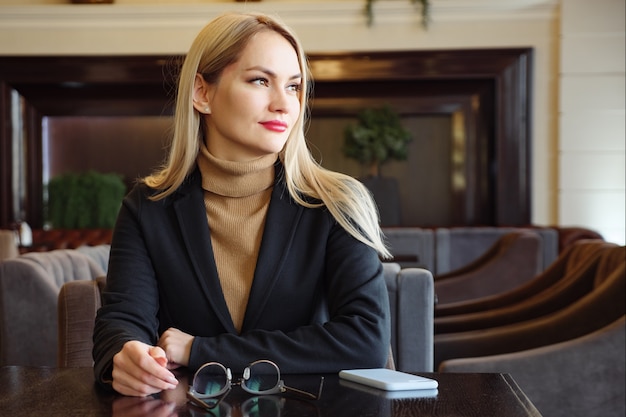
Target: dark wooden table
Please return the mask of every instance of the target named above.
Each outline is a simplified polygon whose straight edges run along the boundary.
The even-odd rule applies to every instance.
[[[325,379],[322,397],[316,401],[301,400],[288,395],[278,396],[254,397],[236,386],[222,404],[222,409],[213,415],[225,416],[230,408],[232,416],[311,417],[377,417],[446,416],[463,417],[541,417],[537,410],[508,374],[474,374],[424,373],[419,374],[439,380],[439,389],[420,397],[394,398],[386,392],[341,380],[335,375],[324,375]],[[38,368],[10,367],[0,367],[0,416],[93,417],[107,416],[124,417],[154,417],[213,416],[208,413],[187,403],[185,395],[187,387],[187,375],[179,373],[180,385],[176,390],[145,398],[125,397],[105,392],[95,385],[92,368]],[[282,375],[286,385],[315,392],[319,384],[320,376],[312,375]]]

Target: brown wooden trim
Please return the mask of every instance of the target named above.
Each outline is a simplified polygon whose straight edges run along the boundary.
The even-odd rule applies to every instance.
[[[12,204],[13,200],[12,185],[13,176],[12,169],[12,146],[11,141],[12,135],[10,98],[11,92],[10,86],[5,82],[0,81],[0,228],[8,228],[14,220]]]
[[[422,113],[433,110],[451,113],[458,110],[458,106],[444,100],[455,95],[461,101],[469,99],[480,104],[480,109],[464,107],[464,113],[472,127],[467,146],[476,151],[476,159],[467,168],[467,176],[486,175],[483,179],[471,183],[455,218],[461,224],[524,225],[530,223],[531,191],[531,122],[530,117],[532,54],[531,48],[504,49],[368,52],[310,54],[309,59],[315,80],[312,115],[326,107],[353,112],[363,100],[380,98],[393,89],[398,104],[404,112]],[[15,89],[26,98],[28,109],[28,186],[26,207],[33,226],[41,226],[42,217],[41,152],[41,117],[60,115],[109,116],[120,115],[156,115],[171,114],[175,78],[182,56],[78,56],[34,57],[0,57],[0,158],[3,176],[0,180],[0,226],[4,227],[12,221],[11,159],[10,90]],[[429,100],[413,100],[418,96]]]
[[[43,169],[42,158],[42,118],[37,109],[28,102],[25,107],[25,116],[26,158],[26,184],[27,190],[24,202],[24,209],[27,216],[21,220],[26,220],[37,227],[43,226],[43,177],[42,173]]]
[[[476,184],[473,188],[476,193],[469,196],[465,207],[466,213],[462,216],[464,225],[485,224],[478,212],[492,211],[490,225],[525,225],[531,222],[531,129],[532,49],[526,48],[510,49],[460,50],[430,51],[365,52],[361,53],[310,55],[311,67],[316,79],[316,97],[318,88],[322,87],[322,96],[327,93],[323,89],[326,83],[330,88],[342,90],[337,80],[343,85],[356,81],[380,82],[385,81],[425,81],[418,86],[423,95],[440,93],[450,87],[458,93],[459,80],[485,80],[495,85],[495,98],[492,104],[482,101],[482,105],[491,107],[495,132],[492,145],[494,153],[491,180],[493,184]],[[485,120],[480,120],[478,144],[486,139]],[[486,195],[488,186],[494,188],[493,196]],[[489,198],[494,200],[490,205],[484,204]],[[490,165],[489,161],[481,161],[483,166]],[[451,85],[441,86],[442,80]]]

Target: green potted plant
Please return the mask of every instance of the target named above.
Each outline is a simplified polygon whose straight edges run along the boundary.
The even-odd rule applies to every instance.
[[[113,228],[122,200],[126,191],[126,187],[120,175],[111,173],[107,174],[93,171],[82,173],[69,173],[58,175],[52,178],[48,185],[48,206],[47,219],[52,228],[61,229],[82,229]]]
[[[403,161],[407,159],[408,153],[408,146],[412,139],[410,132],[402,126],[399,114],[387,105],[380,108],[365,109],[357,113],[357,124],[345,127],[343,152],[346,157],[356,160],[367,168],[368,176],[375,177],[380,176],[380,166],[391,160]]]
[[[343,153],[348,158],[354,159],[361,163],[366,174],[361,180],[371,191],[378,205],[382,225],[388,226],[400,224],[400,202],[398,186],[395,178],[384,178],[381,174],[381,166],[392,160],[402,161],[408,158],[408,146],[412,139],[410,132],[403,127],[399,114],[386,104],[382,108],[365,109],[357,113],[357,125],[349,125],[345,128],[344,135]]]

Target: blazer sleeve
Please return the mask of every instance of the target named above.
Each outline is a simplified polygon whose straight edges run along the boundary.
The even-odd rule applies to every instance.
[[[142,187],[136,187],[123,201],[116,223],[112,241],[106,287],[103,293],[103,304],[97,314],[94,329],[93,346],[94,369],[96,380],[108,388],[111,382],[112,360],[114,355],[121,350],[124,343],[131,340],[137,340],[154,346],[158,339],[158,322],[159,294],[153,266],[142,237],[142,231],[138,220],[142,209]]]
[[[387,361],[390,341],[389,301],[381,263],[375,250],[356,240],[334,221],[328,220],[334,224],[326,236],[315,236],[324,242],[324,256],[317,259],[298,259],[290,260],[305,266],[315,262],[323,262],[324,289],[320,296],[317,313],[311,313],[310,323],[290,330],[250,329],[239,335],[227,333],[211,337],[196,337],[191,350],[190,367],[194,369],[211,360],[218,360],[239,373],[251,361],[264,358],[274,360],[284,373],[334,373],[342,369],[383,367]],[[311,239],[311,235],[299,234],[299,239]],[[274,305],[274,314],[281,314],[279,305]],[[303,269],[301,276],[307,275]],[[296,275],[290,279],[299,279]]]

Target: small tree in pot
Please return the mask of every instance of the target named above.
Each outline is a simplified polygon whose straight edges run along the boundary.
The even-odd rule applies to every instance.
[[[396,225],[400,224],[399,194],[396,180],[392,178],[383,178],[380,173],[380,166],[391,160],[404,161],[408,156],[408,146],[412,139],[410,132],[402,126],[399,115],[389,106],[385,106],[375,109],[365,109],[357,114],[357,124],[347,126],[344,133],[344,141],[343,152],[346,157],[359,161],[366,169],[367,175],[360,180],[372,191],[379,208],[382,225]]]

